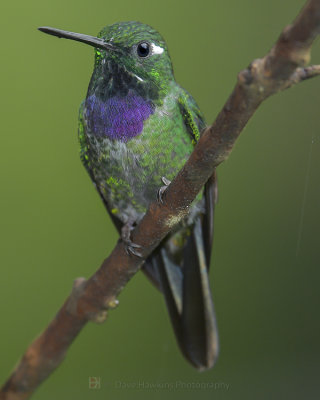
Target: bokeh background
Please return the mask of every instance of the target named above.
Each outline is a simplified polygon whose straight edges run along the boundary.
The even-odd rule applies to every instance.
[[[319,79],[313,79],[267,100],[253,117],[239,139],[229,159],[219,167],[219,202],[216,212],[214,253],[211,277],[220,335],[221,351],[216,368],[200,374],[187,364],[178,351],[162,297],[139,272],[120,295],[120,305],[102,326],[89,324],[75,341],[62,365],[36,392],[33,399],[127,399],[131,398],[178,399],[248,399],[319,398],[319,258],[320,188],[319,184],[320,146]],[[291,22],[303,4],[303,0],[255,0],[139,1],[19,0],[1,4],[1,127],[0,266],[0,381],[4,381],[28,345],[49,322],[70,291],[73,279],[80,276],[90,277],[117,242],[117,234],[79,159],[77,136],[77,109],[85,95],[93,65],[93,50],[88,46],[47,36],[35,30],[38,26],[47,25],[94,35],[105,25],[123,20],[138,20],[156,27],[166,38],[173,61],[177,81],[195,96],[209,123],[213,121],[234,86],[237,73],[254,59],[265,54],[286,24]],[[88,377],[100,378],[101,389],[88,389]],[[320,48],[317,42],[313,49],[313,62],[320,62]]]

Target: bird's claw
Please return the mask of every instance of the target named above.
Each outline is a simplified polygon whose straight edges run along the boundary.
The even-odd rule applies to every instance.
[[[134,229],[133,224],[130,220],[122,227],[121,232],[121,238],[124,243],[125,247],[125,250],[128,255],[134,255],[141,258],[143,257],[141,253],[136,250],[136,249],[140,249],[143,247],[142,246],[132,242],[130,237],[131,235],[131,231]]]
[[[161,186],[157,193],[157,198],[159,203],[163,204],[164,193],[169,185],[170,185],[171,181],[166,178],[167,177],[162,177],[161,179],[164,184],[164,186]]]
[[[144,256],[141,253],[134,249],[139,249],[143,247],[130,241],[130,243],[125,243],[125,250],[128,255],[135,255],[137,257],[141,258]]]

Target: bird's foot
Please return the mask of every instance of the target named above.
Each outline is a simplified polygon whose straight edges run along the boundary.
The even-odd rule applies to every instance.
[[[141,258],[143,255],[136,250],[142,248],[143,247],[137,244],[136,244],[131,241],[131,232],[134,228],[134,223],[131,221],[129,221],[122,227],[121,232],[121,238],[124,243],[125,247],[125,250],[128,255],[134,255]]]
[[[159,203],[163,204],[164,193],[169,185],[170,185],[171,181],[164,177],[161,178],[161,179],[164,184],[164,186],[160,187],[160,188],[157,193],[157,198]]]

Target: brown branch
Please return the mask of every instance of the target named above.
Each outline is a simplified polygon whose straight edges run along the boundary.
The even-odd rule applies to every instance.
[[[290,86],[287,87],[291,87],[293,85],[303,81],[309,79],[318,75],[320,75],[320,65],[312,65],[312,66],[304,68],[297,68],[290,78],[290,82],[289,80]]]
[[[214,123],[203,132],[200,140],[186,164],[165,192],[164,204],[152,203],[146,215],[133,233],[133,241],[142,246],[144,259],[153,251],[176,224],[187,214],[192,201],[218,165],[228,157],[238,136],[262,101],[268,97],[301,81],[320,74],[320,66],[305,67],[310,58],[310,49],[313,41],[320,31],[320,0],[309,0],[293,24],[285,28],[275,45],[264,58],[253,61],[250,66],[238,74],[238,81],[231,95]],[[126,284],[142,265],[143,260],[126,254],[123,244],[119,242],[111,254],[103,263],[97,272],[88,280],[80,277],[76,280],[71,294],[48,327],[30,346],[8,380],[0,391],[0,400],[14,400],[27,399],[37,387],[62,361],[70,345],[80,331],[89,320],[100,322],[105,320],[108,309],[113,308],[117,305],[117,296]]]

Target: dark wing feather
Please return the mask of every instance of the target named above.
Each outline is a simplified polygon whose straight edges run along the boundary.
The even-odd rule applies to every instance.
[[[144,271],[157,287],[163,292],[178,343],[184,356],[198,369],[202,370],[212,367],[218,355],[218,337],[214,309],[210,289],[208,273],[210,261],[213,237],[213,226],[214,210],[217,197],[217,183],[215,172],[205,185],[204,195],[205,201],[205,213],[197,217],[184,245],[181,250],[181,263],[175,263],[171,256],[169,242],[174,240],[174,235],[169,236],[147,260],[144,267]],[[193,99],[189,94],[183,91],[178,103],[187,129],[195,142],[199,141],[200,133],[205,126],[201,113]]]
[[[217,201],[218,196],[217,177],[215,171],[209,179],[205,186],[204,194],[205,198],[205,215],[202,222],[202,231],[204,242],[207,266],[209,271],[213,241],[214,227],[214,215],[215,205]]]

